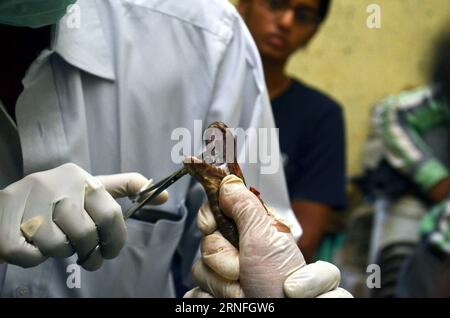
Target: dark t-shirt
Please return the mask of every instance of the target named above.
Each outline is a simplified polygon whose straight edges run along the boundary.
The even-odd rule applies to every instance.
[[[345,182],[345,132],[343,114],[340,106],[324,94],[295,80],[284,94],[272,100],[272,105],[276,124],[279,129],[280,144],[290,197],[291,201],[301,199],[326,204],[337,210],[346,206]]]

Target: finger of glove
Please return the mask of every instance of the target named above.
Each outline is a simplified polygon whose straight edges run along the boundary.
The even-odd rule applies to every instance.
[[[85,259],[90,253],[99,243],[99,238],[96,226],[93,220],[80,204],[82,203],[70,198],[66,198],[56,204],[53,215],[54,223],[64,232],[73,248],[77,253],[79,259]],[[103,261],[100,251],[91,254],[88,260],[81,265],[88,270],[94,270],[100,267]]]
[[[287,296],[291,298],[314,298],[337,288],[340,281],[340,271],[336,266],[328,262],[318,261],[318,262],[307,265],[299,269],[287,278],[284,284],[284,290]]]
[[[104,186],[96,188],[88,185],[85,195],[85,203],[84,208],[96,225],[100,241],[101,251],[103,258],[110,259],[117,257],[125,244],[126,236],[126,227],[121,207],[103,187]]]
[[[342,288],[338,288],[336,289],[331,291],[324,294],[318,296],[317,298],[353,298],[353,295],[346,290]]]
[[[17,238],[14,238],[14,243],[9,242],[11,241],[4,240],[0,242],[0,257],[2,261],[19,266],[24,268],[28,268],[36,266],[40,264],[45,261],[47,257],[41,253],[39,249],[35,246],[31,244],[26,241],[25,237],[18,235]]]
[[[207,202],[203,204],[199,210],[197,217],[197,226],[201,232],[205,235],[208,235],[213,233],[217,228],[217,224],[215,219],[211,210],[208,202]]]
[[[45,255],[49,257],[64,258],[68,257],[74,254],[74,250],[69,242],[67,237],[53,221],[49,219],[45,220],[43,215],[38,215],[22,223],[21,230],[26,239],[34,245]]]
[[[89,271],[95,271],[99,269],[102,265],[104,260],[101,253],[101,249],[99,245],[97,245],[90,253],[88,258],[86,259],[83,258],[83,262],[80,262],[80,257],[77,263],[86,270]]]
[[[146,178],[138,173],[123,173],[125,174],[120,174],[100,176],[97,177],[100,182],[104,185],[106,190],[111,194],[113,198],[131,197],[135,195],[149,186],[152,181]],[[156,198],[150,204],[157,205],[165,203],[168,199],[168,192],[164,191]]]
[[[231,218],[236,222],[240,236],[249,230],[259,226],[264,226],[270,223],[273,218],[269,217],[264,207],[258,198],[250,191],[246,187],[240,178],[233,175],[229,175],[223,179],[220,187],[219,202],[222,212],[227,216]]]
[[[283,226],[287,228],[285,229],[289,229],[290,232],[293,226],[293,225],[285,219],[277,212],[272,208],[268,206],[265,206],[266,210],[273,219],[282,227]]]
[[[200,288],[198,287],[196,287],[190,290],[191,291],[186,292],[183,298],[212,298],[214,297],[210,294],[204,291]]]
[[[226,239],[218,232],[204,237],[201,242],[201,253],[203,262],[218,275],[228,280],[237,281],[239,278],[239,251]]]
[[[193,274],[194,282],[203,290],[209,293],[217,298],[244,298],[244,293],[241,287],[237,281],[228,280],[218,275],[207,266],[200,260],[194,265],[193,270]]]
[[[20,223],[23,216],[17,207],[17,203],[21,202],[15,195],[15,191],[11,191],[12,187],[11,185],[8,191],[0,191],[0,220],[0,258],[5,262],[26,268],[38,265],[43,262],[46,258],[37,247],[29,243],[23,235],[20,229]]]

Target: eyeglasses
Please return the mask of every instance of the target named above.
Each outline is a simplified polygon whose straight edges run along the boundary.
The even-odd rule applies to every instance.
[[[318,14],[315,10],[308,7],[302,5],[292,8],[289,0],[263,0],[264,3],[269,10],[276,14],[283,14],[287,11],[292,9],[294,12],[294,18],[296,23],[302,25],[314,25],[319,24],[321,20]]]

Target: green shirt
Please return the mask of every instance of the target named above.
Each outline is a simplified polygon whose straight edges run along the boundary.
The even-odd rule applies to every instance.
[[[435,128],[442,127],[450,128],[450,108],[446,100],[439,97],[438,90],[434,87],[427,87],[405,92],[399,95],[388,98],[377,106],[375,121],[377,130],[383,139],[385,144],[386,156],[391,165],[401,171],[417,184],[426,193],[440,182],[449,176],[449,168],[437,158],[432,149],[423,138],[425,134]],[[421,225],[421,235],[433,246],[450,255],[450,198],[435,207],[423,218]]]
[[[450,255],[450,199],[438,205],[433,208],[423,219],[421,225],[421,234],[426,238],[429,243],[438,249]]]
[[[450,128],[450,107],[444,99],[438,97],[437,89],[430,87],[426,87],[410,91],[404,92],[397,96],[390,97],[383,101],[377,108],[376,125],[378,130],[385,142],[387,158],[392,166],[398,169],[408,176],[426,193],[441,181],[449,176],[449,168],[436,157],[432,150],[423,138],[424,134],[434,128],[441,126]]]

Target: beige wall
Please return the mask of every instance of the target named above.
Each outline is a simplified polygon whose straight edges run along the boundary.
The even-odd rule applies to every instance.
[[[294,55],[288,67],[288,73],[326,91],[342,104],[345,110],[347,124],[348,166],[350,174],[359,173],[361,147],[370,126],[370,109],[376,101],[388,94],[397,92],[406,87],[424,84],[426,77],[430,48],[437,35],[446,26],[450,26],[450,0],[334,0],[329,17],[319,34],[307,49]],[[381,8],[381,29],[369,29],[365,23],[369,15],[366,11],[368,4],[377,3]]]

